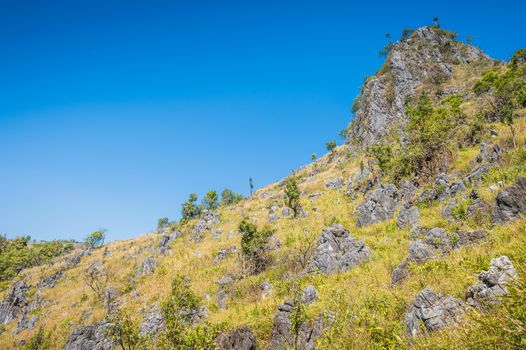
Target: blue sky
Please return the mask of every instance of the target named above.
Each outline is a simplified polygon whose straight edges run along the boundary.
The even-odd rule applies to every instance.
[[[179,218],[181,204],[192,191],[201,195],[208,190],[228,188],[246,194],[250,175],[257,188],[286,176],[294,169],[308,162],[312,153],[324,154],[324,142],[335,138],[353,117],[348,110],[365,76],[375,73],[383,61],[377,56],[389,31],[397,38],[404,28],[429,25],[437,15],[443,27],[474,37],[474,43],[496,58],[507,60],[517,48],[525,46],[526,28],[524,21],[526,2],[520,1],[410,1],[399,2],[349,1],[238,1],[0,1],[0,6],[0,222],[0,233],[10,236],[29,234],[36,239],[70,238],[79,239],[99,227],[107,228],[109,240],[133,237],[153,228],[158,217]]]

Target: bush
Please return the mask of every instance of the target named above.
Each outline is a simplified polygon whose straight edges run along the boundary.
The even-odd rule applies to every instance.
[[[268,246],[270,237],[273,235],[273,231],[268,228],[258,231],[257,226],[247,219],[243,219],[238,226],[239,231],[242,235],[241,240],[241,249],[243,257],[248,263],[247,269],[250,274],[256,274],[262,271],[267,267],[271,260],[268,254]]]
[[[85,238],[85,242],[87,246],[94,249],[99,247],[103,245],[105,240],[105,234],[106,230],[104,229],[100,229],[98,230],[93,232]]]
[[[182,205],[182,213],[181,211],[182,216],[181,221],[185,222],[186,221],[195,218],[199,216],[200,212],[199,208],[196,206],[195,202],[196,202],[198,198],[196,194],[193,193],[189,195],[189,199]]]
[[[160,338],[160,347],[164,349],[215,349],[215,339],[222,330],[224,328],[222,324],[214,324],[206,323],[194,325],[196,315],[203,306],[202,301],[190,288],[186,279],[181,276],[176,276],[172,282],[171,291],[167,298],[162,304],[162,311],[166,324],[166,330]]]
[[[140,334],[139,327],[131,321],[131,316],[127,313],[121,310],[116,310],[108,316],[109,327],[106,330],[106,336],[110,337],[122,350],[132,350],[144,348],[145,339]]]
[[[326,142],[326,148],[329,152],[333,152],[336,147],[336,142],[334,141],[330,141]]]
[[[214,210],[218,208],[219,206],[218,194],[215,190],[211,190],[206,193],[205,197],[202,202],[202,207],[207,210]]]
[[[241,201],[244,198],[243,195],[236,193],[229,189],[224,189],[221,194],[221,204],[224,206],[232,205],[237,203]]]
[[[31,236],[26,236],[10,239],[0,235],[0,290],[8,287],[10,280],[17,276],[21,270],[35,266],[50,263],[54,258],[67,253],[73,249],[74,245],[72,241],[61,241],[57,240],[48,242],[31,242]]]
[[[39,327],[38,331],[29,339],[28,343],[23,346],[23,350],[44,350],[51,349],[53,344],[52,339],[52,331],[47,332],[43,327]]]
[[[168,226],[169,222],[169,219],[167,217],[163,217],[158,219],[157,227],[158,229],[162,229]]]

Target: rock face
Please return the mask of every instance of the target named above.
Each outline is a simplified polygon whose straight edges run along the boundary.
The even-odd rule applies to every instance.
[[[140,335],[145,336],[150,336],[148,335],[154,336],[162,332],[165,328],[165,321],[161,311],[157,305],[147,312],[142,323],[141,324],[139,330]]]
[[[452,69],[454,64],[462,64],[489,58],[480,50],[470,45],[465,45],[452,39],[445,31],[432,27],[424,27],[416,30],[409,38],[394,45],[384,65],[380,71],[366,81],[361,94],[357,99],[355,118],[350,129],[350,138],[362,146],[368,146],[383,139],[389,132],[392,125],[399,123],[403,125],[407,121],[405,100],[407,96],[412,96],[421,84],[431,84],[447,81],[452,77]]]
[[[295,311],[295,305],[293,301],[287,300],[285,303],[278,306],[278,311],[275,316],[269,344],[266,349],[269,350],[283,350],[293,348],[293,349],[314,350],[315,348],[317,338],[322,335],[323,331],[328,325],[324,325],[324,317],[320,316],[312,323],[305,321],[302,322],[296,330],[296,334],[293,333],[291,318]]]
[[[193,242],[201,242],[204,237],[205,232],[212,229],[215,224],[216,226],[219,222],[219,214],[213,211],[206,210],[203,214],[202,218],[197,222],[193,228],[192,237]]]
[[[404,208],[400,211],[397,222],[397,226],[401,229],[414,228],[414,227],[418,226],[418,221],[420,216],[418,208],[414,206],[413,206],[409,208]]]
[[[336,179],[331,179],[326,182],[325,184],[326,188],[335,190],[340,189],[343,185],[343,179],[339,178],[334,178]]]
[[[307,267],[308,271],[320,271],[324,273],[329,273],[337,271],[345,271],[359,264],[365,260],[370,256],[370,251],[363,241],[355,239],[349,235],[349,231],[339,224],[337,224],[324,229],[321,236],[318,241],[318,245],[314,254]]]
[[[221,334],[216,341],[219,350],[256,350],[257,346],[256,339],[250,327],[246,326],[241,326],[229,332]]]
[[[391,184],[381,184],[376,190],[372,192],[362,204],[357,207],[358,218],[356,223],[357,227],[361,227],[378,222],[387,220],[393,218],[397,203],[397,187]]]
[[[140,266],[136,271],[135,275],[138,276],[143,276],[151,274],[155,271],[156,266],[158,265],[157,261],[154,260],[153,256],[147,256],[143,261]]]
[[[416,241],[410,242],[408,255],[393,271],[391,275],[391,282],[395,284],[399,283],[409,275],[409,263],[414,263],[418,265],[425,263],[431,259],[445,254],[464,245],[477,243],[483,240],[487,237],[487,232],[483,230],[466,231],[460,230],[450,233],[441,228],[423,229]]]
[[[109,324],[105,321],[102,322],[93,324],[76,329],[72,332],[65,346],[65,350],[109,350],[113,348],[113,341],[104,335]]]
[[[479,282],[476,284],[469,287],[466,294],[466,299],[469,305],[479,308],[483,308],[487,303],[495,303],[498,299],[499,296],[508,294],[507,284],[513,281],[513,279],[517,277],[517,273],[510,259],[506,256],[502,256],[491,260],[489,270],[481,272],[478,277]]]
[[[441,330],[449,324],[457,322],[465,312],[465,306],[462,300],[453,297],[449,295],[443,296],[436,294],[431,288],[425,288],[418,294],[406,314],[405,319],[407,334],[411,337],[415,337],[423,333]]]
[[[477,156],[476,161],[479,163],[485,162],[494,163],[498,160],[500,156],[501,150],[499,145],[495,144],[492,146],[487,145],[484,141],[481,145],[480,151],[478,155]]]
[[[498,194],[496,200],[496,204],[495,221],[498,223],[514,220],[520,215],[526,214],[526,178],[522,177],[518,177],[515,183]]]
[[[314,286],[310,285],[305,288],[302,293],[302,302],[305,304],[310,304],[316,301],[318,297],[316,288]]]
[[[0,304],[0,325],[6,324],[16,319],[19,315],[23,313],[24,309],[27,307],[29,302],[26,293],[29,289],[29,286],[23,281],[17,281],[11,288],[7,294],[5,298]]]

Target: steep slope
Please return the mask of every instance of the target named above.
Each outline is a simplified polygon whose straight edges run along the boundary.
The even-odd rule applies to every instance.
[[[0,348],[79,349],[108,349],[121,346],[127,349],[410,349],[518,348],[522,337],[520,321],[525,309],[520,299],[526,289],[512,288],[513,279],[523,278],[526,259],[526,187],[526,109],[519,97],[513,108],[513,134],[509,126],[487,117],[477,128],[478,136],[467,142],[462,134],[451,134],[448,171],[422,179],[412,172],[396,181],[364,147],[384,138],[389,129],[409,118],[404,109],[414,105],[416,94],[425,91],[433,96],[433,106],[440,106],[443,97],[457,92],[463,121],[457,129],[480,114],[497,93],[494,85],[480,86],[480,82],[498,80],[497,75],[511,80],[516,91],[526,87],[526,63],[493,64],[480,50],[454,41],[447,32],[428,27],[417,30],[409,39],[395,45],[382,71],[366,83],[362,97],[369,106],[357,114],[358,146],[344,145],[279,182],[268,185],[238,203],[202,213],[199,217],[167,226],[132,240],[114,242],[97,249],[79,249],[49,265],[24,270],[11,290],[3,292],[0,312],[13,316],[3,321]],[[290,179],[297,180],[299,200],[298,216],[294,218],[285,193],[292,193]],[[396,76],[393,106],[386,107],[385,75]],[[447,80],[430,81],[434,69],[447,76]],[[452,53],[443,53],[440,48],[452,45]]]
[[[404,124],[407,120],[406,110],[409,99],[413,97],[418,90],[422,91],[426,89],[440,90],[440,94],[446,95],[458,92],[462,87],[453,81],[453,67],[464,65],[489,65],[493,62],[486,54],[476,47],[454,40],[456,34],[439,28],[431,27],[424,27],[416,30],[406,38],[392,45],[385,63],[382,67],[374,76],[367,78],[361,93],[357,98],[355,104],[355,119],[350,128],[350,139],[355,141],[362,146],[367,146],[384,138],[389,132],[391,127],[398,127]]]

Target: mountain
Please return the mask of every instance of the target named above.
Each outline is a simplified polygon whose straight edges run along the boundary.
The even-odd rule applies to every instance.
[[[509,62],[494,61],[478,48],[455,40],[455,34],[437,27],[426,27],[404,33],[399,41],[386,46],[386,62],[374,76],[367,78],[354,104],[355,117],[348,128],[348,142],[279,181],[259,189],[246,199],[226,190],[220,202],[216,193],[209,193],[201,206],[192,195],[183,206],[183,220],[176,222],[160,219],[157,229],[133,239],[104,244],[104,231],[93,232],[85,243],[63,242],[35,245],[25,239],[18,241],[0,240],[0,267],[3,271],[0,300],[0,349],[13,349],[265,349],[524,349],[525,332],[526,194],[526,50],[520,48]]]

